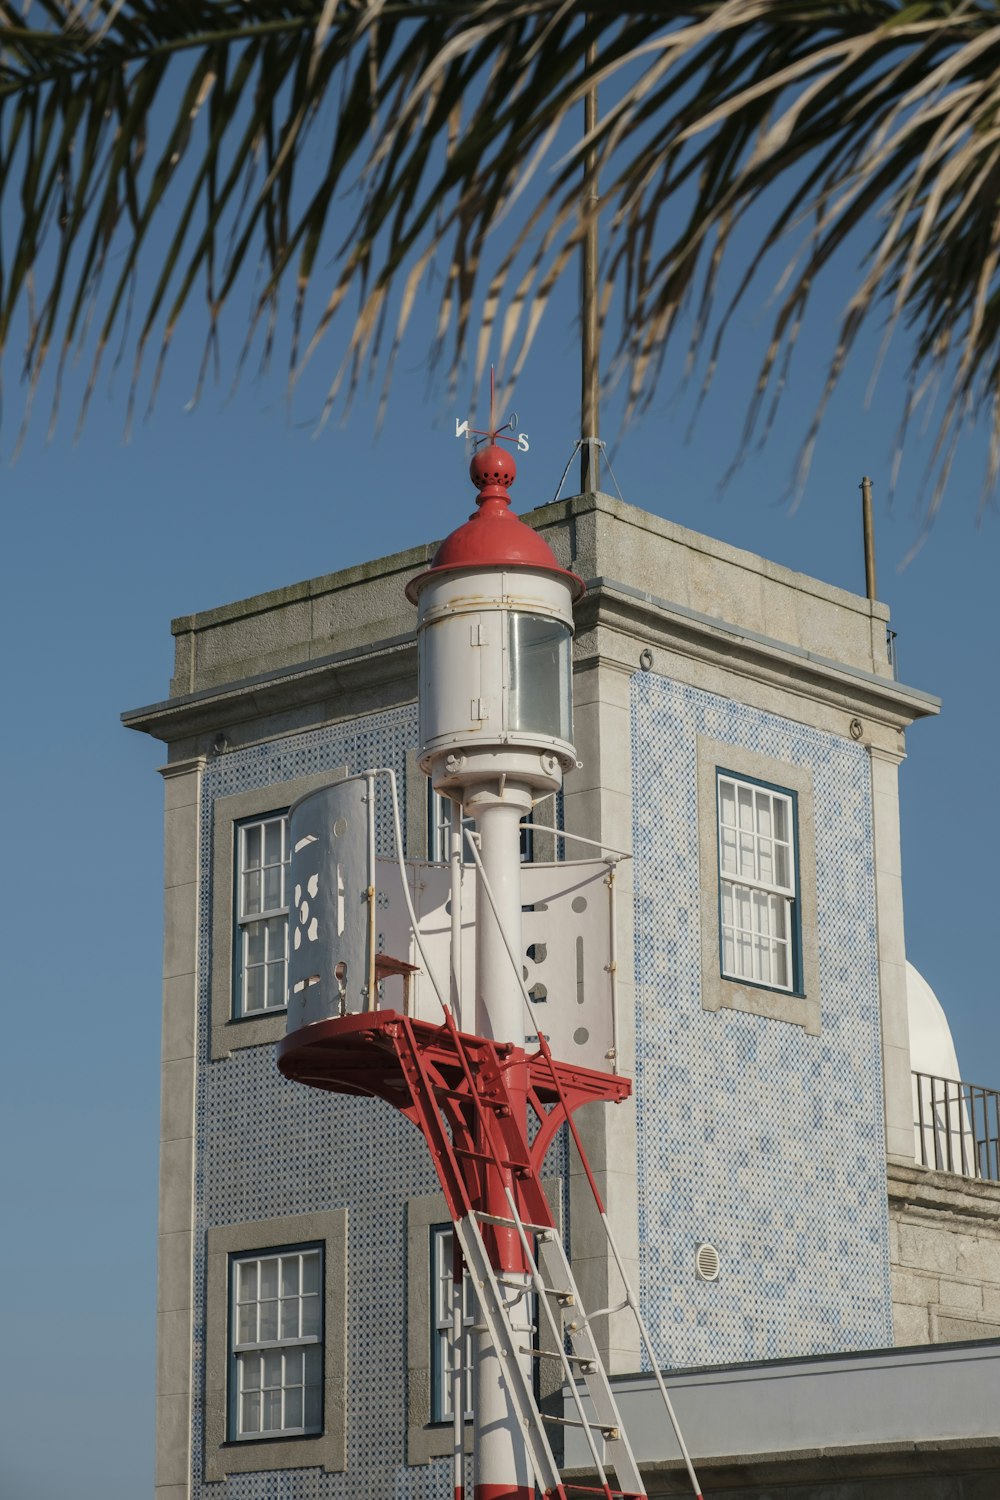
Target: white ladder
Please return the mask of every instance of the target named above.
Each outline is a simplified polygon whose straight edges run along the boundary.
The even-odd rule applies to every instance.
[[[523,1223],[508,1190],[509,1218],[477,1212],[456,1221],[455,1228],[482,1315],[494,1346],[511,1403],[523,1433],[536,1483],[544,1496],[565,1496],[565,1488],[545,1429],[547,1424],[582,1429],[601,1488],[614,1497],[645,1497],[646,1490],[626,1434],[606,1370],[590,1327],[594,1318],[618,1309],[608,1309],[587,1317],[560,1235],[552,1227]],[[550,1347],[530,1349],[520,1345],[501,1287],[504,1283],[491,1264],[481,1229],[482,1223],[517,1230],[539,1312],[540,1336]],[[577,1414],[573,1419],[542,1413],[535,1398],[534,1383],[524,1364],[523,1356],[558,1359]],[[588,1416],[578,1382],[581,1378],[594,1412]],[[563,1327],[563,1309],[573,1311]],[[570,1353],[564,1346],[568,1334]]]

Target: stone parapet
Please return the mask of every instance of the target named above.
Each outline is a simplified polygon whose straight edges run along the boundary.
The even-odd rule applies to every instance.
[[[891,1162],[888,1168],[891,1276],[895,1343],[899,1346],[1000,1338],[1000,1183],[985,1182]]]

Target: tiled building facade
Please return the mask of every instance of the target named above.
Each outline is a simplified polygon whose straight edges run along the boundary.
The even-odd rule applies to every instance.
[[[587,580],[575,638],[576,745],[581,764],[543,818],[635,854],[620,875],[620,1064],[636,1081],[633,1101],[583,1112],[586,1143],[664,1366],[673,1369],[883,1349],[913,1337],[892,1325],[915,1277],[899,1270],[900,1221],[911,1209],[914,1169],[896,775],[906,726],[937,703],[894,681],[885,608],[693,534],[598,494],[529,513],[561,561]],[[174,623],[178,667],[168,700],[124,716],[128,724],[167,742],[157,1488],[158,1500],[314,1500],[450,1494],[449,1429],[436,1422],[432,1230],[445,1216],[423,1139],[381,1102],[324,1095],[280,1079],[273,1060],[284,1012],[267,1003],[265,920],[244,912],[246,835],[327,779],[392,765],[403,793],[407,852],[424,858],[429,843],[427,786],[416,765],[414,618],[402,588],[431,552],[422,548]],[[789,897],[773,897],[794,927],[765,984],[723,955],[733,935],[719,850],[723,783],[794,820]],[[242,1267],[252,1268],[258,1334],[264,1328],[265,1276],[307,1275],[321,1265],[322,1390],[305,1389],[312,1416],[269,1436],[241,1435],[235,1381],[254,1368],[253,1412],[271,1400],[256,1343],[240,1346]],[[592,1305],[612,1300],[615,1283],[578,1169],[558,1146],[550,1160],[578,1279]],[[296,1414],[305,1324],[303,1281],[284,1299],[300,1340],[258,1339],[261,1351],[284,1360],[280,1400]],[[606,1344],[612,1370],[642,1369],[633,1335],[613,1319]],[[961,1337],[1000,1334],[1000,1312],[983,1293]],[[964,1210],[951,1195],[947,1231],[958,1266]],[[708,1243],[719,1255],[716,1279],[698,1274],[698,1249]],[[553,858],[553,840],[538,835],[534,857]],[[994,1273],[987,1244],[979,1286]],[[920,1259],[906,1224],[907,1254]]]

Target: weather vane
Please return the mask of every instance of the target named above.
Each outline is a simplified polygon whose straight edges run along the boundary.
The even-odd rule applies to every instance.
[[[519,452],[527,452],[530,446],[527,433],[517,431],[517,412],[512,412],[505,423],[499,426],[496,422],[495,407],[495,388],[494,369],[491,365],[490,376],[490,426],[488,430],[472,429],[468,419],[455,418],[455,438],[467,435],[480,439],[488,439],[491,444],[500,440],[514,443]]]

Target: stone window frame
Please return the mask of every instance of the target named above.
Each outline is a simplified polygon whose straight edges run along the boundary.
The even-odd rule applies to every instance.
[[[408,1199],[406,1209],[407,1292],[406,1297],[407,1375],[406,1389],[407,1415],[407,1465],[421,1465],[453,1453],[453,1425],[450,1419],[445,1423],[432,1421],[431,1349],[434,1334],[432,1297],[431,1228],[452,1220],[443,1194],[437,1193]],[[539,1360],[539,1387],[541,1400],[562,1388],[562,1369],[558,1360]],[[561,1233],[563,1228],[563,1179],[547,1178],[542,1184]],[[472,1453],[472,1421],[465,1421],[465,1453]]]
[[[697,738],[699,865],[702,946],[701,1003],[706,1011],[735,1010],[803,1027],[809,1035],[820,1035],[821,1021],[815,851],[815,804],[811,769],[750,751],[700,734]],[[798,921],[801,938],[800,993],[790,993],[723,976],[721,970],[717,788],[719,770],[774,786],[794,794],[797,804],[797,856],[799,883]]]
[[[236,905],[235,874],[237,829],[246,821],[289,806],[300,797],[347,777],[350,771],[346,765],[318,773],[270,783],[254,790],[215,797],[213,805],[213,830],[211,896],[211,1002],[210,1059],[226,1058],[233,1050],[277,1043],[285,1035],[287,1007],[273,1008],[263,1013],[239,1016],[235,991],[236,978],[234,925]]]
[[[347,1379],[347,1253],[348,1211],[340,1209],[214,1227],[207,1230],[204,1421],[204,1477],[207,1482],[222,1481],[230,1474],[320,1467],[329,1472],[343,1472],[347,1466],[346,1417]],[[324,1419],[321,1433],[280,1438],[230,1439],[228,1435],[228,1384],[230,1372],[230,1266],[234,1256],[305,1244],[320,1244],[323,1249],[324,1279]]]

